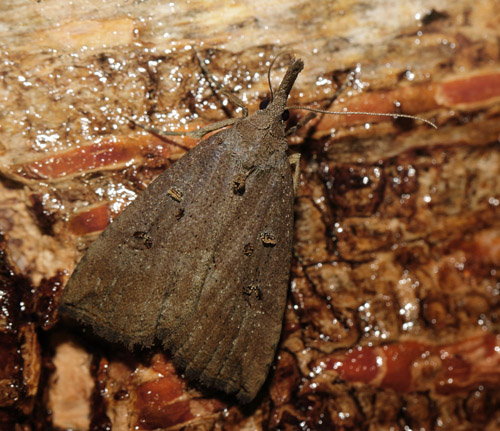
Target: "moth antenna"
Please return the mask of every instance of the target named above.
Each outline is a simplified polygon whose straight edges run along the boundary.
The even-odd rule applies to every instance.
[[[406,114],[388,113],[365,112],[361,111],[330,111],[300,106],[290,106],[286,109],[300,109],[318,113],[336,115],[364,115],[379,116],[395,118],[406,118],[421,121],[431,126],[436,129],[438,128],[437,125],[432,122],[421,117]]]

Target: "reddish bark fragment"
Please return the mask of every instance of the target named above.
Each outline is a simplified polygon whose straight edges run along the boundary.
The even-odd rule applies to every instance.
[[[500,97],[500,72],[494,72],[486,74],[451,80],[440,85],[436,95],[436,100],[441,104],[447,106],[476,103],[482,102]]]
[[[414,390],[420,383],[429,389],[434,388],[440,393],[450,393],[459,390],[467,390],[486,383],[499,384],[500,356],[499,342],[495,334],[490,333],[483,336],[472,337],[451,345],[435,346],[409,341],[375,348],[371,347],[364,347],[349,350],[344,354],[338,352],[317,362],[316,366],[320,365],[325,371],[336,371],[340,377],[348,382],[364,383],[391,389],[403,393]],[[440,360],[430,381],[426,383],[421,375],[417,378],[414,372],[414,365],[424,356],[437,355]]]
[[[336,356],[332,358],[328,358],[324,361],[326,365],[325,369],[330,370],[337,370],[344,380],[368,383],[375,379],[379,370],[379,365],[377,365],[377,355],[372,347],[361,347],[359,348],[349,350],[344,357]]]
[[[138,412],[138,419],[141,429],[147,429],[166,428],[176,426],[198,419],[211,416],[225,407],[221,402],[215,400],[195,399],[185,399],[186,391],[185,381],[179,377],[172,363],[162,354],[156,354],[153,359],[151,369],[161,373],[162,377],[143,383],[137,388],[135,405]]]
[[[161,398],[161,394],[149,391],[138,393],[138,398],[136,403],[136,407],[139,414],[138,421],[139,426],[143,429],[150,430],[159,428],[163,429],[176,426],[212,416],[224,408],[223,404],[215,400],[184,400],[170,403]]]
[[[411,368],[416,359],[420,357],[424,353],[429,350],[429,347],[423,344],[414,342],[403,342],[403,343],[388,345],[381,348],[385,354],[386,373],[382,381],[381,386],[394,389],[399,392],[406,392],[411,388],[412,382]]]
[[[379,113],[396,113],[415,115],[435,109],[439,106],[435,101],[435,97],[436,86],[432,84],[425,84],[398,88],[391,91],[381,91],[370,93],[364,93],[356,97],[350,98],[347,103],[335,103],[327,109],[334,111],[357,111]],[[359,115],[326,115],[321,120],[317,128],[320,130],[324,130],[352,125],[367,123],[375,123],[393,121],[391,117],[385,116]]]
[[[76,214],[69,220],[68,225],[69,231],[74,234],[80,236],[94,232],[102,231],[107,227],[111,220],[111,215],[109,207],[105,204]]]
[[[171,404],[165,404],[157,400],[148,399],[143,402],[145,403],[139,402],[136,405],[139,412],[139,424],[145,429],[154,429],[162,427],[170,427],[177,424],[185,423],[193,419],[195,417],[191,414],[190,401],[182,401]]]
[[[169,377],[163,377],[150,381],[144,383],[139,387],[137,392],[138,402],[149,405],[157,405],[157,409],[159,404],[166,404],[182,395],[184,387],[180,380]]]
[[[132,139],[123,139],[115,141],[104,141],[63,152],[24,164],[20,168],[20,174],[24,177],[30,179],[56,179],[79,173],[86,172],[107,167],[115,168],[140,156],[141,151],[141,147],[137,141]]]

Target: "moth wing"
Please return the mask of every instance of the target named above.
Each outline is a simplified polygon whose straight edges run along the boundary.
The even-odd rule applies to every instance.
[[[173,354],[174,361],[186,370],[186,377],[199,380],[202,384],[235,394],[243,403],[253,399],[265,380],[279,341],[288,288],[293,230],[293,190],[290,166],[285,153],[276,154],[272,169],[256,169],[246,178],[244,194],[238,195],[234,191],[233,173],[238,173],[238,160],[227,151],[220,169],[215,170],[210,182],[203,185],[207,193],[196,202],[197,207],[188,223],[194,223],[200,229],[183,229],[176,241],[179,248],[185,243],[191,245],[184,251],[189,255],[191,246],[196,248],[196,255],[184,263],[185,269],[172,286],[163,304],[158,327],[158,336]]]
[[[175,279],[178,268],[175,261],[181,250],[168,249],[171,239],[181,235],[179,221],[183,216],[182,209],[186,204],[177,192],[188,191],[187,187],[199,190],[207,180],[209,171],[217,166],[216,158],[210,158],[227,134],[226,129],[214,135],[190,151],[165,171],[118,216],[89,248],[75,269],[63,292],[60,308],[61,312],[91,326],[96,333],[109,341],[123,343],[130,347],[137,344],[149,346],[153,343],[164,297],[168,294],[168,287]],[[211,166],[203,166],[198,163],[199,158],[208,158]],[[165,236],[160,238],[159,231]]]
[[[91,246],[71,277],[63,295],[63,309],[74,317],[91,325],[98,334],[111,341],[121,341],[130,346],[136,344],[150,345],[156,337],[172,352],[175,363],[185,369],[188,378],[200,380],[202,384],[235,394],[243,402],[252,400],[266,378],[279,340],[287,292],[291,255],[293,224],[293,192],[290,167],[285,153],[276,153],[271,168],[253,170],[246,179],[244,194],[234,193],[234,177],[241,173],[241,167],[231,149],[231,128],[213,136],[192,150],[167,170],[121,214]]]

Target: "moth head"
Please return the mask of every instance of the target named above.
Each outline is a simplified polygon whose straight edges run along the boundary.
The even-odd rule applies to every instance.
[[[274,93],[270,85],[270,90],[271,94],[270,99],[265,99],[260,103],[259,110],[266,114],[268,116],[276,121],[284,122],[289,119],[290,114],[286,106],[289,94],[299,74],[305,66],[301,59],[292,59],[292,60],[278,89]]]
[[[270,99],[266,99],[262,100],[259,106],[259,110],[265,110],[269,105],[271,101]],[[281,117],[282,121],[286,121],[289,119],[290,115],[290,113],[288,109],[286,109],[282,112]]]

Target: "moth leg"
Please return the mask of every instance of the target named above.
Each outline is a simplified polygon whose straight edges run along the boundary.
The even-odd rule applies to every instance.
[[[300,179],[300,160],[301,156],[299,153],[295,153],[291,155],[290,155],[288,159],[290,164],[293,168],[294,169],[293,176],[293,184],[294,194],[297,195],[298,187]]]
[[[294,133],[299,129],[309,122],[312,119],[316,116],[314,113],[310,112],[303,118],[294,126],[290,128],[286,131],[285,136],[288,136]]]
[[[204,61],[200,56],[198,51],[195,48],[195,51],[198,61],[203,72],[212,83],[212,84],[216,86],[218,91],[226,97],[233,104],[238,107],[242,108],[242,118],[248,117],[248,109],[241,100],[228,90],[226,90],[223,86],[210,72],[206,66]]]
[[[124,116],[127,120],[131,122],[135,125],[151,133],[156,134],[160,136],[188,136],[192,137],[196,139],[201,139],[208,133],[234,124],[238,120],[232,118],[220,121],[213,124],[208,125],[195,131],[183,132],[163,131],[140,123],[127,116]]]

